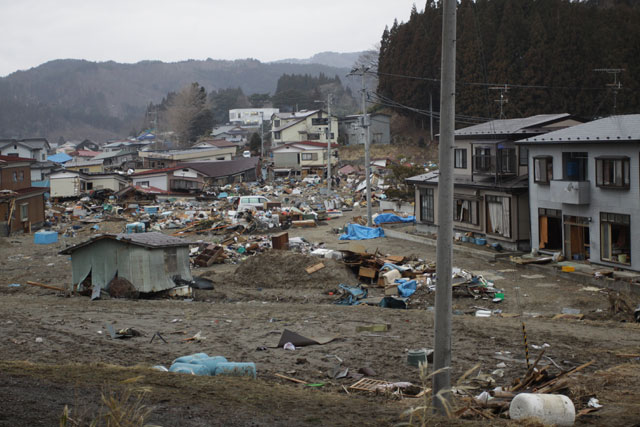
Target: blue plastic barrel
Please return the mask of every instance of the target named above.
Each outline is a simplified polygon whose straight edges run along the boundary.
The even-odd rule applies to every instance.
[[[190,374],[191,375],[205,376],[209,375],[209,371],[207,367],[203,365],[194,364],[188,363],[173,363],[169,369],[169,372]]]
[[[46,231],[42,230],[44,231],[39,231],[34,234],[34,244],[50,244],[58,242],[58,233],[54,231]]]
[[[252,378],[256,378],[256,370],[255,363],[251,362],[224,362],[222,363],[218,363],[215,371],[214,375],[243,376],[251,376]]]
[[[182,356],[178,358],[173,361],[173,364],[178,363],[191,363],[195,359],[205,359],[209,357],[208,354],[204,353],[197,353],[189,355],[185,356]]]
[[[476,244],[479,245],[483,246],[486,245],[487,241],[485,238],[476,238],[475,241]]]
[[[195,358],[189,363],[196,364],[204,366],[208,369],[209,375],[214,375],[216,368],[220,363],[225,363],[229,361],[223,356],[213,356],[215,357],[199,358]]]

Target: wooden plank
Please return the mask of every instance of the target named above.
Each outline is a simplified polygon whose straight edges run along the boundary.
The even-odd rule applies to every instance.
[[[376,276],[377,270],[372,268],[361,266],[359,270],[359,276],[373,279]]]
[[[40,283],[31,281],[30,281],[25,282],[29,285],[54,290],[65,292],[66,290],[62,288],[50,285]]]
[[[276,373],[274,375],[277,377],[293,382],[301,384],[308,384],[305,381],[290,377],[280,374]]]
[[[311,274],[324,268],[325,268],[325,264],[322,262],[319,263],[308,267],[304,270],[309,274]]]

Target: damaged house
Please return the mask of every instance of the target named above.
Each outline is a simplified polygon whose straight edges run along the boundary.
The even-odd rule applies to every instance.
[[[157,292],[176,287],[173,278],[177,276],[184,280],[192,280],[189,263],[189,243],[179,238],[170,236],[157,232],[112,235],[106,234],[96,236],[89,240],[59,252],[72,257],[72,289],[87,288],[91,285],[106,290],[111,280],[117,277],[126,279],[141,293]]]

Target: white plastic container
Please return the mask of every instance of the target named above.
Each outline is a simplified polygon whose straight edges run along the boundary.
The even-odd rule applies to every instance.
[[[545,424],[564,426],[572,426],[575,421],[575,408],[571,400],[567,397],[563,395],[522,393],[515,396],[510,405],[509,412],[510,418],[514,420],[520,420],[528,418],[534,418]]]

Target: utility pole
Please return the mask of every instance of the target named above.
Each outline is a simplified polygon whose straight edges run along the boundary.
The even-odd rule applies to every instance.
[[[508,87],[505,83],[504,86],[490,87],[489,86],[489,90],[496,90],[500,91],[500,99],[496,100],[493,100],[498,103],[499,103],[500,107],[499,114],[499,119],[505,119],[506,117],[503,112],[503,105],[508,103],[508,98],[505,97],[505,95],[508,91]]]
[[[452,295],[453,214],[453,148],[455,125],[455,73],[456,51],[456,0],[443,0],[442,54],[441,65],[441,98],[440,102],[441,124],[439,147],[438,215],[436,270],[437,280],[436,285],[434,330],[435,331],[434,371],[433,382],[432,402],[435,409],[442,415],[446,415],[446,406],[443,400],[449,402],[451,391],[451,349]]]
[[[261,117],[260,121],[260,125],[261,149],[261,161],[264,161],[264,129],[263,131],[264,113],[262,112],[260,112],[260,117]]]
[[[613,74],[614,78],[614,82],[605,86],[612,88],[613,94],[613,115],[617,115],[617,94],[622,88],[620,81],[618,79],[618,75],[626,69],[612,68],[605,68],[603,69],[595,69],[592,71],[599,72],[605,72],[611,74]]]
[[[430,109],[429,113],[430,119],[430,142],[433,142],[434,138],[433,127],[433,113],[432,94],[430,90],[429,94],[429,98],[430,104],[429,103]]]
[[[357,75],[361,75],[362,97],[362,108],[361,127],[363,131],[365,150],[365,172],[367,211],[367,226],[371,228],[373,224],[372,219],[371,194],[370,169],[370,160],[369,125],[366,112],[366,96],[365,75],[370,69],[364,65],[361,65],[360,67],[352,69],[348,76]]]
[[[331,194],[331,178],[332,174],[331,165],[332,158],[331,154],[331,143],[332,145],[331,136],[331,107],[332,95],[328,93],[327,98],[328,119],[327,132],[327,185],[328,193]]]

